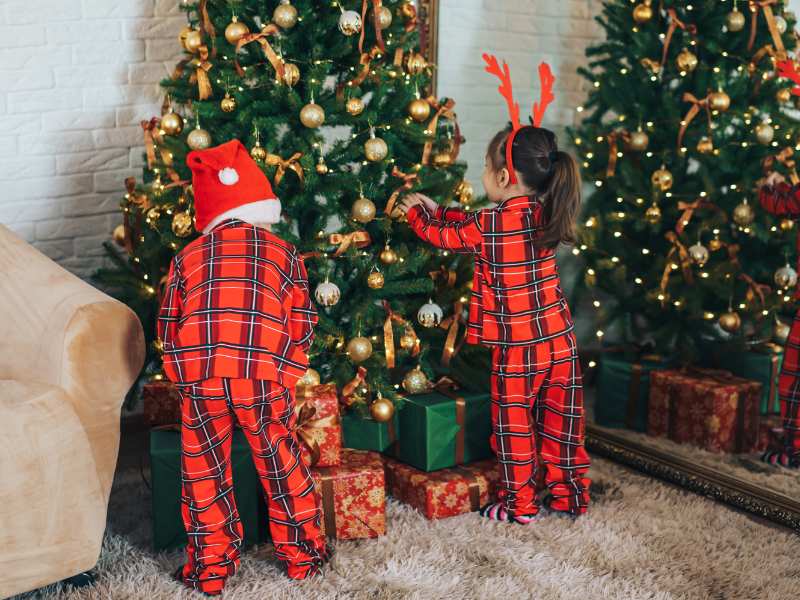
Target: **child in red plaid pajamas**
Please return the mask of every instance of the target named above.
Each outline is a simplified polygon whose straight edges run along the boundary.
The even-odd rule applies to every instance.
[[[268,502],[271,539],[291,578],[301,579],[317,573],[328,553],[320,528],[321,512],[311,476],[301,458],[295,428],[294,385],[307,368],[307,356],[317,316],[309,297],[307,277],[303,261],[293,246],[269,232],[270,224],[279,221],[281,208],[268,180],[237,139],[214,148],[189,153],[187,163],[192,170],[197,228],[204,234],[186,247],[172,261],[159,317],[159,336],[163,344],[165,373],[178,387],[182,397],[182,514],[188,537],[187,562],[175,575],[183,584],[209,595],[218,595],[238,567],[243,533],[233,494],[231,446],[234,425],[240,425],[252,450],[253,460]]]
[[[791,468],[800,468],[800,311],[795,316],[785,347],[785,353],[779,383],[779,394],[783,424],[783,434],[782,447],[778,449],[768,449],[762,458],[765,462]],[[773,172],[766,179],[760,191],[760,202],[763,208],[772,214],[796,220],[800,220],[800,185],[790,186],[779,173]],[[798,250],[800,250],[800,237],[798,237]],[[800,297],[800,289],[795,297]]]
[[[467,343],[481,343],[492,348],[492,371],[491,375],[493,446],[499,460],[502,484],[499,502],[481,508],[481,514],[492,519],[528,524],[539,513],[536,485],[539,468],[544,470],[546,484],[552,496],[550,509],[576,515],[586,512],[589,500],[587,472],[590,462],[583,444],[584,429],[583,392],[572,319],[561,289],[554,253],[561,242],[574,242],[573,227],[580,203],[580,181],[577,166],[569,155],[558,150],[553,132],[532,126],[499,132],[489,144],[483,181],[489,200],[498,204],[493,208],[467,213],[455,208],[443,208],[422,194],[412,194],[402,201],[410,226],[420,238],[437,247],[475,255],[475,269],[467,335]]]

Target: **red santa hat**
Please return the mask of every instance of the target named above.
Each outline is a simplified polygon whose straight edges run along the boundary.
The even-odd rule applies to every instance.
[[[268,179],[239,140],[232,140],[221,145],[203,150],[191,151],[187,157],[187,166],[191,169],[194,198],[196,227],[198,231],[206,231],[218,223],[228,218],[238,218],[253,223],[276,223],[280,221],[281,206]]]

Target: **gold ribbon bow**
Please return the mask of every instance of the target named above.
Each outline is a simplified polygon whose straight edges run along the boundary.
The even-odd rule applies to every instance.
[[[336,425],[339,421],[339,415],[335,414],[320,418],[315,418],[316,414],[316,408],[309,401],[304,401],[297,406],[295,410],[297,417],[295,427],[295,431],[299,439],[306,445],[310,452],[311,458],[311,462],[310,466],[314,466],[320,459],[321,451],[317,437],[317,433],[325,429]]]
[[[679,259],[679,264],[682,270],[686,283],[690,284],[693,283],[693,274],[691,268],[691,261],[688,251],[678,238],[677,234],[673,231],[668,231],[665,235],[666,239],[673,245],[666,258],[666,262],[660,285],[661,292],[663,297],[662,304],[666,303],[666,294],[673,257],[678,253]]]
[[[709,105],[709,95],[702,99],[697,99],[693,94],[686,92],[683,96],[683,101],[692,103],[691,107],[682,121],[677,140],[677,147],[680,152],[685,132],[692,121],[699,113],[701,109],[705,109],[708,118],[709,132],[711,128],[711,113]]]
[[[367,369],[364,367],[358,367],[355,377],[342,388],[342,396],[341,394],[342,403],[347,407],[351,406],[354,403],[353,396],[359,386],[365,383],[367,373]]]
[[[663,68],[666,62],[667,57],[672,38],[676,29],[680,27],[682,30],[686,31],[692,35],[697,35],[697,29],[695,24],[686,24],[678,18],[675,9],[668,9],[668,14],[670,18],[670,23],[665,38],[662,55],[661,66]]]
[[[746,296],[747,302],[752,302],[757,296],[762,306],[764,306],[766,301],[766,297],[772,290],[770,286],[758,283],[745,273],[740,273],[739,279],[745,282],[748,286],[748,290]]]
[[[287,160],[282,159],[279,155],[270,153],[266,157],[265,161],[266,165],[278,167],[274,177],[274,185],[276,186],[280,184],[287,170],[295,172],[299,179],[301,184],[304,184],[304,170],[298,161],[304,154],[300,152],[296,152]]]
[[[776,55],[774,47],[770,44],[766,44],[755,53],[748,64],[748,71],[751,75],[755,75],[757,71],[758,65],[764,57],[769,56],[775,59]]]
[[[438,270],[429,272],[429,276],[431,277],[434,282],[438,279],[442,280],[447,287],[454,287],[457,279],[457,274],[453,269],[448,269],[442,264]]]
[[[384,299],[383,306],[387,316],[384,322],[384,344],[387,368],[392,368],[396,367],[393,325],[395,323],[404,327],[406,335],[412,335],[415,340],[415,345],[411,352],[411,356],[416,357],[420,351],[420,341],[410,323],[405,319],[392,310],[388,301]]]
[[[412,32],[417,29],[418,23],[418,15],[416,7],[410,3],[405,3],[403,10],[409,12],[407,13],[411,15],[406,22],[404,29],[406,33]]]
[[[160,143],[161,139],[158,127],[159,121],[155,116],[148,121],[143,119],[140,123],[143,132],[148,168],[152,169],[156,161],[155,150],[155,142],[157,138]]]
[[[358,248],[362,248],[367,246],[372,242],[369,233],[364,230],[358,230],[347,233],[333,233],[329,235],[329,243],[338,247],[333,256],[337,257],[343,254],[353,245]]]
[[[385,214],[391,218],[395,217],[394,212],[396,203],[400,195],[404,192],[409,190],[418,182],[419,174],[417,173],[406,174],[394,165],[392,172],[392,176],[403,180],[403,184],[392,193],[387,202],[385,209]]]
[[[382,0],[372,0],[373,8],[373,24],[375,29],[377,44],[381,51],[385,51],[385,44],[383,38],[382,31],[379,25],[379,11],[382,6]],[[362,26],[358,45],[359,51],[363,53],[363,47],[366,31],[366,16],[369,0],[362,0],[362,11],[361,15],[362,21]]]
[[[342,99],[344,95],[344,88],[347,87],[353,88],[358,86],[365,81],[370,72],[372,61],[381,56],[381,50],[377,47],[373,47],[369,53],[362,53],[359,60],[361,67],[357,75],[351,80],[338,86],[337,91],[337,98]]]
[[[628,143],[630,139],[630,133],[625,130],[618,130],[612,132],[607,135],[607,141],[609,145],[609,155],[606,173],[607,178],[613,177],[615,174],[618,157],[618,143],[621,138],[626,143]]]
[[[208,61],[209,51],[206,46],[201,46],[198,51],[198,57],[191,62],[195,67],[195,71],[191,78],[191,80],[196,82],[198,87],[198,96],[199,100],[204,100],[210,97],[212,93],[212,88],[208,72],[214,66]]]
[[[448,330],[448,332],[444,346],[441,361],[442,366],[448,367],[452,359],[460,348],[462,344],[456,345],[456,341],[458,334],[459,323],[463,323],[463,304],[459,301],[454,302],[454,314],[441,321],[439,327]]]
[[[431,97],[426,99],[431,106],[435,111],[434,115],[426,128],[430,133],[430,137],[425,143],[421,163],[428,166],[429,163],[439,119],[443,117],[455,120],[456,116],[453,110],[455,103],[454,99],[447,98],[444,103],[440,104],[435,98]],[[457,131],[457,142],[460,146],[460,135]]]
[[[749,6],[751,13],[751,28],[747,48],[750,52],[754,45],[757,32],[757,25],[759,8],[763,11],[776,51],[778,58],[782,60],[786,58],[786,52],[775,19],[772,9],[772,5],[778,4],[778,0],[749,0]]]
[[[681,216],[676,224],[675,230],[678,235],[682,234],[685,228],[689,223],[695,211],[702,208],[717,208],[714,204],[708,201],[698,198],[692,203],[680,201],[678,203],[678,210],[683,211]]]
[[[212,48],[216,37],[216,31],[207,9],[208,0],[199,0],[197,10],[200,17],[200,30],[204,33],[204,37],[208,37],[212,42]],[[212,56],[216,55],[215,46],[212,52]]]
[[[264,54],[275,70],[276,74],[276,78],[280,81],[284,81],[284,63],[272,48],[267,39],[270,35],[278,35],[280,31],[276,24],[270,23],[257,33],[251,33],[243,36],[236,44],[236,50],[235,67],[238,74],[243,77],[245,73],[238,60],[238,52],[246,45],[253,42],[257,42],[262,48]]]
[[[800,181],[796,168],[796,161],[793,159],[794,149],[790,147],[786,147],[780,152],[773,156],[769,156],[763,160],[763,164],[765,175],[769,173],[774,167],[775,162],[782,164],[788,171],[788,175],[790,180],[793,185],[797,185]]]

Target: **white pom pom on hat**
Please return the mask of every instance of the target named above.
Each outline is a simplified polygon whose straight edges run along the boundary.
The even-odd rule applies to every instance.
[[[226,167],[219,171],[218,177],[221,183],[228,186],[235,185],[239,181],[239,177],[238,173],[234,168],[230,167]]]

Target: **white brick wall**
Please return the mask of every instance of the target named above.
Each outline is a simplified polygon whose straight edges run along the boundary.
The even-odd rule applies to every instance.
[[[142,143],[139,121],[157,113],[160,106],[159,79],[168,74],[180,56],[177,35],[184,22],[176,0],[5,0],[0,7],[0,100],[0,220],[73,272],[86,277],[101,262],[101,244],[120,220],[117,207],[124,176],[140,174]],[[600,34],[592,19],[599,10],[601,0],[441,0],[439,94],[455,97],[462,130],[468,141],[463,155],[470,165],[468,177],[478,185],[486,143],[505,122],[504,106],[496,92],[496,80],[483,72],[481,52],[495,52],[510,63],[519,102],[526,112],[534,98],[535,63],[549,60],[557,76],[557,101],[551,108],[545,124],[558,129],[575,118],[572,109],[585,95],[575,70],[582,63],[584,46]]]

